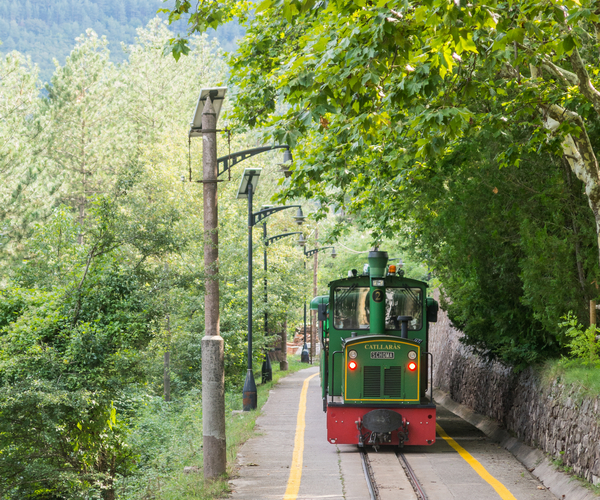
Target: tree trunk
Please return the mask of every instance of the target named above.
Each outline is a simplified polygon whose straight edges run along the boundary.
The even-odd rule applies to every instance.
[[[562,142],[563,154],[572,171],[584,184],[589,205],[594,215],[596,226],[599,262],[600,264],[600,175],[598,161],[586,129],[585,122],[579,114],[556,104],[542,104],[540,106],[545,128],[553,132],[557,130],[561,123],[567,122],[579,128],[579,131],[565,136]],[[543,74],[541,69],[533,65],[530,65],[531,74],[532,78],[542,78]],[[590,96],[590,100],[596,107],[600,98],[593,88],[587,91]],[[582,79],[586,78],[588,74],[578,74],[580,89],[585,96],[585,86],[581,85]]]
[[[280,340],[281,344],[281,354],[280,367],[280,371],[287,371],[289,367],[287,359],[287,318],[285,318],[282,326],[282,330],[280,334],[281,338]]]
[[[166,351],[164,354],[164,397],[165,401],[169,402],[171,400],[170,395],[171,390],[170,385],[170,352]]]

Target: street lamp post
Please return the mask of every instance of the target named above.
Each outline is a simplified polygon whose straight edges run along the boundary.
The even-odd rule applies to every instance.
[[[268,335],[268,321],[267,302],[268,298],[267,293],[267,273],[268,267],[267,262],[267,249],[270,244],[287,237],[298,234],[303,234],[300,232],[292,232],[284,233],[268,238],[267,235],[267,227],[265,222],[263,225],[264,257],[264,298],[265,303],[264,324],[265,337]],[[272,380],[272,366],[268,355],[268,351],[266,351],[261,373],[262,377],[262,383],[264,383]],[[302,224],[302,221],[297,221],[297,223]],[[262,207],[266,209],[271,207]],[[298,215],[294,218],[298,219]]]
[[[299,224],[303,221],[304,217],[301,212],[301,206],[295,205],[276,207],[267,207],[255,213],[252,212],[252,207],[253,195],[257,187],[261,169],[245,169],[240,184],[237,195],[237,199],[248,198],[248,313],[248,339],[247,362],[248,367],[243,389],[243,411],[249,411],[257,408],[257,391],[252,368],[252,287],[253,283],[252,274],[252,257],[253,253],[252,242],[252,227],[257,224],[267,217],[277,212],[291,208],[298,208],[301,218]]]
[[[306,258],[307,258],[318,253],[319,251],[331,248],[332,250],[331,256],[333,258],[338,257],[334,246],[329,246],[317,248],[307,251],[305,247],[306,247],[306,240],[302,234],[301,235],[298,240],[298,245],[302,247],[305,258],[304,261],[304,269],[306,269]],[[310,360],[307,343],[307,324],[306,326],[307,309],[306,298],[304,304],[304,343],[303,348],[301,354],[301,362],[308,363],[310,362]]]

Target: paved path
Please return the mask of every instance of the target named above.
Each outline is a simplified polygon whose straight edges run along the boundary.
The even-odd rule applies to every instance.
[[[320,383],[318,376],[312,378],[308,384],[300,484],[297,494],[285,496],[293,460],[300,397],[304,381],[319,370],[316,366],[285,377],[272,391],[262,413],[257,420],[257,436],[251,439],[242,447],[238,456],[238,476],[230,482],[233,499],[246,500],[279,499],[300,500],[319,499],[368,500],[369,496],[360,458],[356,447],[351,445],[331,445],[326,440],[326,419],[322,407]],[[446,441],[438,436],[436,444],[428,447],[406,447],[405,454],[431,500],[527,500],[556,500],[554,496],[546,489],[508,452],[492,442],[476,428],[438,405],[438,424],[466,452],[461,455]],[[477,466],[467,462],[469,455],[484,470],[504,488],[497,489],[477,471]],[[392,453],[386,452],[391,461],[395,458]]]

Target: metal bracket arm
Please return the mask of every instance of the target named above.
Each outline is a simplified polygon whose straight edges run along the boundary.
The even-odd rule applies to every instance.
[[[267,217],[275,213],[286,209],[293,208],[300,208],[300,205],[289,205],[285,206],[266,208],[252,214],[251,222],[251,226],[254,226]]]
[[[308,257],[309,257],[322,250],[328,249],[331,248],[335,248],[332,246],[325,246],[327,247],[322,247],[311,250],[307,252],[308,251],[304,251],[305,256]]]
[[[302,234],[302,232],[288,232],[290,233],[285,233],[271,237],[265,240],[265,246],[268,246],[272,243],[289,236],[298,234]]]
[[[218,176],[224,173],[238,163],[246,159],[259,154],[273,150],[280,149],[289,149],[289,145],[276,145],[272,146],[266,146],[254,148],[230,154],[217,159]]]

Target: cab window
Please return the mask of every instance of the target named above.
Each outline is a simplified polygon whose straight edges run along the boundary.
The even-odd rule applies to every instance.
[[[369,287],[360,287],[354,286],[336,288],[334,292],[334,327],[338,330],[369,330]]]
[[[423,311],[422,290],[419,288],[404,287],[400,288],[386,288],[386,324],[385,328],[388,330],[401,330],[401,325],[397,318],[400,316],[411,316],[412,320],[408,324],[408,330],[421,330],[423,323]]]

